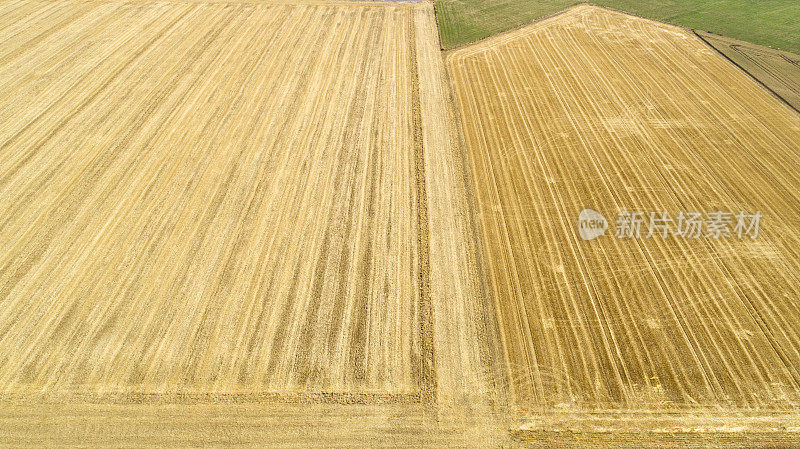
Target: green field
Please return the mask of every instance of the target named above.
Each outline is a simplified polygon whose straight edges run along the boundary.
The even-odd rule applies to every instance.
[[[800,0],[597,0],[592,3],[659,20],[726,36],[795,53],[800,53]],[[443,47],[447,49],[466,44],[524,24],[582,2],[570,0],[435,0]]]

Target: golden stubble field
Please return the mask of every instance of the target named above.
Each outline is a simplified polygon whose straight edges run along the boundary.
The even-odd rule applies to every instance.
[[[794,423],[800,403],[800,232],[800,199],[796,188],[800,183],[800,117],[686,30],[595,7],[581,6],[546,20],[446,54],[475,185],[489,290],[496,306],[512,403],[532,414],[559,411],[580,428],[580,414],[641,411],[691,415],[711,411],[719,416],[739,417],[754,413],[763,417],[786,413]],[[759,211],[764,215],[757,239],[653,237],[636,239],[616,239],[613,228],[619,210],[653,212]],[[606,236],[583,242],[578,235],[578,213],[587,207],[603,213],[612,225]],[[546,429],[555,422],[536,419],[526,429]],[[718,424],[687,419],[683,425],[710,428]],[[619,422],[597,421],[596,427],[619,428]],[[647,424],[653,428],[668,429],[666,422]],[[747,424],[729,424],[727,428],[747,429]]]
[[[588,6],[442,56],[430,2],[282,1],[70,1],[0,1],[0,342],[0,446],[138,446],[190,445],[361,446],[479,446],[541,444],[661,446],[674,440],[736,444],[745,429],[751,445],[775,443],[777,428],[800,429],[798,421],[798,244],[797,162],[800,119],[685,31]],[[590,206],[612,217],[617,208],[761,210],[766,218],[761,237],[752,241],[577,241],[577,212]]]
[[[0,426],[5,442],[142,444],[135,430],[152,428],[154,445],[194,438],[264,441],[280,444],[307,435],[306,444],[335,441],[359,444],[372,438],[414,442],[437,438],[421,415],[434,402],[488,397],[487,355],[476,346],[491,310],[478,282],[475,229],[466,194],[467,177],[430,3],[280,2],[7,2],[0,3],[0,298]],[[434,355],[434,340],[447,344]]]
[[[38,391],[44,384],[53,389],[105,393],[219,392],[224,393],[315,391],[409,394],[419,390],[424,343],[420,335],[422,254],[415,154],[419,110],[413,108],[413,9],[169,4],[109,4],[95,7],[36,42],[37,47],[3,59],[4,109],[2,176],[3,311],[0,343],[18,356],[3,362],[1,378],[5,392]],[[53,4],[29,19],[46,21]],[[406,26],[385,26],[391,20]]]

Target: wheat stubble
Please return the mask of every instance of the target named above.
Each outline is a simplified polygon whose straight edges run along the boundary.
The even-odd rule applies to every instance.
[[[800,117],[685,30],[594,7],[580,6],[560,15],[447,54],[476,188],[490,291],[498,311],[511,394],[522,408],[541,411],[642,410],[796,410],[800,400],[800,334],[798,330],[800,285],[798,247]],[[757,240],[616,239],[611,235],[585,243],[577,237],[577,214],[586,207],[602,212],[613,223],[619,210],[640,211],[761,211],[767,219]]]

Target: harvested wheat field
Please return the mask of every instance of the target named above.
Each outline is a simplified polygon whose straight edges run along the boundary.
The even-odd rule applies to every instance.
[[[52,52],[36,51],[30,58],[7,56],[2,67],[4,113],[2,175],[3,312],[0,345],[21,356],[3,363],[0,377],[4,392],[51,390],[96,393],[327,392],[409,394],[418,392],[425,374],[420,368],[426,345],[420,333],[422,308],[420,274],[425,257],[420,248],[418,169],[413,147],[419,121],[413,104],[412,9],[330,7],[155,4],[108,3],[95,8],[27,47],[48,46]]]
[[[465,165],[455,166],[457,136],[431,4],[396,3],[4,2],[0,4],[0,241],[0,392],[6,441],[58,444],[55,430],[47,432],[13,412],[13,403],[49,407],[41,404],[74,404],[87,419],[56,421],[70,430],[68,439],[87,435],[86,425],[108,430],[134,416],[162,416],[173,412],[175,404],[199,404],[198,420],[237,416],[225,403],[246,403],[253,414],[269,403],[258,420],[276,435],[298,435],[298,429],[328,429],[325,438],[344,435],[317,419],[318,415],[345,416],[347,403],[363,404],[342,428],[376,421],[387,439],[386,420],[393,417],[411,433],[420,427],[418,409],[443,397],[488,395],[482,357],[474,343],[482,329],[475,317],[484,312],[476,274],[474,227],[467,209]],[[119,408],[101,421],[83,404],[115,404]],[[176,433],[164,419],[166,442],[194,441],[191,433]],[[353,445],[379,431],[366,427],[349,436]],[[80,440],[106,445],[124,432]],[[434,359],[433,339],[449,342]]]
[[[800,183],[800,116],[686,30],[592,6],[580,6],[544,21],[450,52],[447,56],[475,185],[488,287],[497,311],[511,402],[532,419],[522,431],[589,428],[606,431],[638,425],[660,431],[683,429],[751,430],[773,418],[772,429],[796,426],[800,397],[800,233],[800,199],[796,188]],[[758,238],[645,238],[615,238],[613,231],[592,241],[581,241],[578,232],[578,213],[588,208],[604,214],[613,227],[618,211],[701,211],[759,211],[764,215]],[[656,412],[668,412],[670,420],[652,419]],[[636,410],[649,418],[637,421]]]
[[[797,110],[800,111],[800,55],[770,48],[706,32],[697,31],[698,35],[710,45],[745,70]]]
[[[594,7],[578,7],[551,19],[442,55],[432,2],[270,1],[9,1],[0,1],[0,351],[0,446],[401,446],[480,447],[527,445],[725,445],[795,442],[800,425],[800,344],[798,332],[800,279],[800,205],[795,187],[800,185],[800,117],[687,31]],[[757,239],[578,239],[577,216],[586,207],[614,217],[618,209],[762,211],[765,223]]]

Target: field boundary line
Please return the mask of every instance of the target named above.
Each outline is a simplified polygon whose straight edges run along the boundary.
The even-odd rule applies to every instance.
[[[512,38],[517,36],[508,36],[517,33],[523,34],[524,29],[533,25],[539,25],[543,23],[577,11],[578,10],[587,8],[596,8],[605,10],[612,13],[633,17],[652,22],[661,26],[670,27],[691,34],[694,30],[683,26],[651,18],[606,6],[600,5],[590,2],[581,2],[551,14],[545,15],[526,23],[522,24],[501,32],[490,35],[472,42],[460,45],[443,51],[448,54],[482,44],[490,45],[494,39],[499,40],[503,38]]]
[[[72,392],[68,393],[8,393],[0,394],[0,404],[29,404],[78,402],[93,404],[220,404],[225,403],[236,404],[263,403],[278,404],[282,403],[297,404],[335,404],[346,405],[350,404],[367,405],[396,404],[418,404],[422,402],[420,393],[374,393],[337,393],[331,392],[309,393],[257,392],[231,393],[180,392],[172,393],[121,392],[117,393]]]
[[[598,8],[616,14],[633,17],[654,23],[663,27],[669,27],[701,40],[703,44],[728,61],[754,81],[782,103],[796,113],[800,115],[800,110],[791,104],[787,100],[729,57],[715,47],[699,34],[697,29],[662,21],[621,10],[588,2],[583,2],[546,16],[541,17],[532,21],[499,33],[494,34],[472,42],[448,49],[443,49],[446,61],[453,57],[457,57],[457,52],[466,53],[462,56],[468,56],[474,53],[468,51],[471,47],[475,46],[474,52],[490,49],[492,44],[498,44],[517,37],[516,33],[522,35],[527,27],[540,24],[587,7]]]
[[[602,9],[612,13],[635,17],[645,20],[650,21],[662,26],[672,27],[685,32],[690,32],[691,30],[682,26],[662,21],[623,11],[589,2],[581,2],[551,14],[545,15],[526,23],[522,24],[501,32],[493,34],[469,43],[464,44],[445,50],[444,53],[451,53],[460,50],[465,50],[472,46],[476,46],[482,44],[488,45],[493,44],[492,40],[513,39],[516,33],[524,34],[525,28],[535,25],[540,25],[562,16],[574,13],[581,9],[594,8]],[[496,43],[503,43],[503,41]]]
[[[766,90],[773,96],[796,113],[800,115],[800,110],[794,106],[783,97],[739,64],[714,46],[698,33],[696,29],[691,29],[692,34],[702,41],[704,45],[710,48],[717,54],[722,57]]]
[[[437,37],[439,46],[441,53],[446,51],[443,45],[441,28],[439,25],[438,12],[436,8],[436,2],[432,0],[424,0],[429,1],[432,6],[434,19],[436,25]]]
[[[513,39],[526,34],[527,31],[534,31],[538,29],[526,29],[533,26],[546,26],[550,21],[554,21],[565,16],[576,13],[584,9],[599,9],[604,10],[610,13],[637,18],[654,23],[660,26],[674,28],[678,31],[690,34],[692,30],[682,26],[669,23],[604,6],[599,5],[589,2],[582,2],[559,11],[555,13],[540,17],[530,22],[523,24],[502,32],[493,34],[473,42],[452,48],[445,51],[447,53],[454,53],[458,51],[467,52],[467,55],[471,54],[469,51],[471,47],[475,46],[474,52],[490,48],[494,45],[506,43]]]
[[[543,432],[610,433],[665,434],[675,432],[690,432],[702,427],[704,433],[737,434],[743,436],[752,432],[775,432],[779,430],[800,438],[800,411],[788,409],[770,409],[758,410],[748,409],[718,410],[702,409],[644,410],[627,410],[623,411],[607,410],[545,413],[539,414],[531,413],[516,420],[512,434],[516,438],[525,439],[535,437]]]
[[[635,17],[653,22],[659,24],[676,28],[690,35],[700,39],[705,46],[710,48],[716,53],[731,63],[750,78],[795,112],[800,114],[800,110],[796,108],[784,98],[748,71],[722,52],[716,48],[698,33],[696,28],[691,28],[654,19],[604,6],[594,5],[600,8],[616,13]],[[722,37],[729,37],[727,36],[719,35]],[[701,31],[709,32],[704,30]]]
[[[471,42],[463,44],[447,49],[443,49],[443,51],[449,58],[449,55],[460,50],[465,50],[473,46],[492,43],[490,41],[503,38],[509,35],[523,31],[523,29],[532,25],[536,25],[541,23],[558,17],[573,12],[573,10],[582,8],[588,5],[593,6],[592,4],[586,3],[581,3],[561,10],[551,14],[540,17],[534,20],[514,27],[504,31],[499,32]]]

